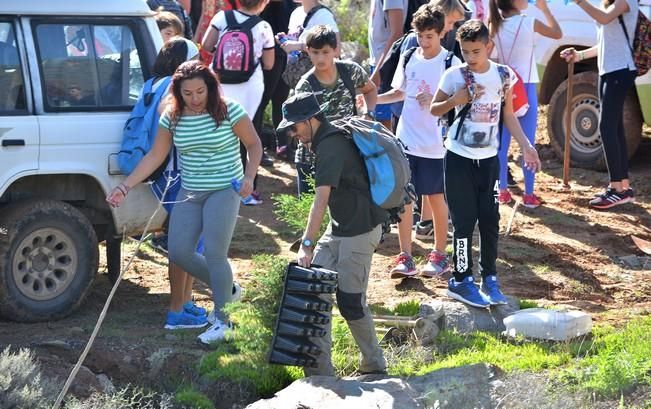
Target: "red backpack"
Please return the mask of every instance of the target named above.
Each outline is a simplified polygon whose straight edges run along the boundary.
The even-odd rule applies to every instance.
[[[258,62],[255,57],[252,30],[254,26],[263,21],[259,16],[251,16],[242,23],[238,23],[233,10],[225,11],[226,23],[226,28],[221,34],[216,47],[213,62],[213,70],[219,75],[221,83],[228,84],[234,84],[243,83],[249,80],[257,68]]]

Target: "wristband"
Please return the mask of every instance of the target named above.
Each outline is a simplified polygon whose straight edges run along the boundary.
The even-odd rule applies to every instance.
[[[579,51],[578,53],[579,57],[579,61],[583,61],[585,58],[584,53],[583,51]]]
[[[117,187],[123,194],[126,197],[130,189],[126,184],[122,183],[120,183]]]

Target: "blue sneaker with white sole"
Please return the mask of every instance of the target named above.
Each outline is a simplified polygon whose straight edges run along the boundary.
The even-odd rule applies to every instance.
[[[497,277],[494,275],[490,275],[483,278],[480,291],[483,296],[489,301],[491,305],[504,305],[508,304],[508,300],[501,291]]]
[[[204,316],[204,318],[207,314],[207,310],[204,308],[198,306],[191,301],[187,301],[183,306],[183,309],[185,312],[195,316]]]
[[[475,283],[473,277],[471,276],[464,278],[462,282],[458,282],[453,278],[449,279],[447,295],[452,298],[472,306],[480,308],[487,308],[490,306],[490,302],[484,297],[483,297]]]
[[[164,328],[171,330],[181,329],[200,328],[206,326],[208,323],[206,316],[196,316],[188,313],[184,311],[178,312],[168,311]]]

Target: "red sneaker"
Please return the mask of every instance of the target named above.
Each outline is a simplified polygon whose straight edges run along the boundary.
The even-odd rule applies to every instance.
[[[523,206],[527,207],[528,208],[536,208],[542,205],[544,203],[543,202],[539,197],[534,194],[529,195],[527,194],[526,193],[523,197]]]
[[[507,204],[512,203],[513,199],[509,190],[507,189],[503,189],[505,190],[500,190],[498,198],[499,203],[502,204]]]

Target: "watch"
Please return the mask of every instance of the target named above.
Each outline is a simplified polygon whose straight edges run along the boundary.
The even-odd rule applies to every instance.
[[[305,238],[301,241],[301,245],[307,247],[313,247],[314,244],[312,240]]]

